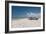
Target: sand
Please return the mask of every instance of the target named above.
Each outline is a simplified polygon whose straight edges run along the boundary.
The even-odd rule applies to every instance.
[[[38,20],[30,20],[26,18],[23,19],[17,20],[12,20],[11,26],[13,27],[11,28],[20,28],[31,27],[40,27],[41,21],[40,17]]]

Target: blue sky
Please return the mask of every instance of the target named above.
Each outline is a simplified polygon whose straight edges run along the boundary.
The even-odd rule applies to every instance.
[[[39,7],[31,7],[19,6],[12,6],[12,17],[26,17],[27,15],[25,14],[30,13],[36,13],[34,14],[39,13],[40,13],[41,8]]]

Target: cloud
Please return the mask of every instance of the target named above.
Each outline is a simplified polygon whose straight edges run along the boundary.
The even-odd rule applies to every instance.
[[[38,17],[36,18],[40,17],[41,14],[39,13],[31,13],[33,12],[25,14],[28,16],[26,17]]]

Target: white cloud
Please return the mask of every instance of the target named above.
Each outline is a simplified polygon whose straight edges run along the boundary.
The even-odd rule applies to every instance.
[[[25,14],[28,16],[26,17],[40,17],[41,14],[39,13],[31,13],[33,12]]]

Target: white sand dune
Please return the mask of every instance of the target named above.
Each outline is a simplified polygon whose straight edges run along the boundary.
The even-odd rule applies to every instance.
[[[41,21],[40,17],[38,20],[30,20],[26,18],[24,19],[16,20],[12,20],[12,23],[11,24],[12,28],[20,28],[31,27],[40,27]]]

